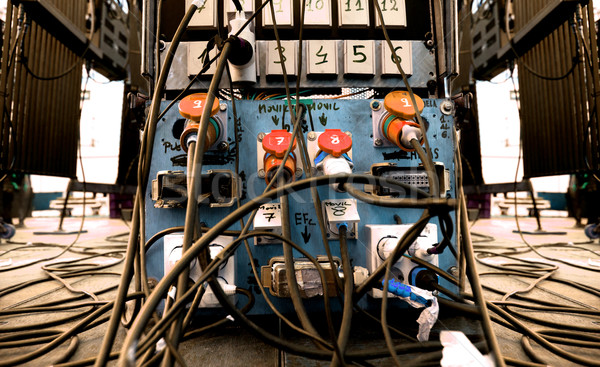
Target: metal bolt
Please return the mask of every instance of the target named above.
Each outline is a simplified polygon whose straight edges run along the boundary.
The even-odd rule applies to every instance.
[[[259,169],[258,173],[258,177],[261,178],[265,178],[265,173],[264,169]]]
[[[217,149],[222,152],[228,151],[229,149],[229,144],[225,141],[221,141],[218,145]]]
[[[307,136],[308,140],[311,141],[312,141],[316,140],[317,137],[315,132],[309,132]]]
[[[381,103],[377,100],[373,100],[372,102],[371,100],[370,106],[373,111],[378,111],[381,107]]]
[[[221,103],[219,107],[221,112],[222,111],[228,110],[227,109],[227,104],[223,103]]]
[[[452,267],[448,268],[447,272],[456,277],[460,276],[459,275],[459,272],[457,267],[455,266],[450,266]]]
[[[303,169],[299,167],[297,169],[296,167],[295,174],[297,178],[301,177],[303,173]]]
[[[258,134],[258,141],[261,142],[262,142],[264,138],[266,135],[266,134],[261,132],[261,133]]]
[[[383,144],[383,143],[382,139],[376,138],[374,142],[375,145],[378,146],[382,146]]]
[[[426,42],[426,46],[430,48],[434,46],[434,41],[430,39],[431,40],[427,40]]]
[[[149,290],[154,290],[156,287],[158,283],[158,280],[155,278],[150,277],[149,279],[148,277],[148,284]]]
[[[454,107],[453,101],[452,103],[450,100],[446,100],[441,103],[440,108],[441,112],[446,115],[450,115],[453,111]]]

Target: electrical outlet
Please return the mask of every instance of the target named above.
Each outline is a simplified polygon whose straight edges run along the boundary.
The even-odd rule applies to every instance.
[[[182,253],[183,233],[177,233],[164,236],[164,274],[169,272],[181,257]],[[224,262],[220,267],[218,273],[218,280],[228,296],[235,304],[235,254]],[[209,246],[209,251],[211,258],[215,258],[219,252],[229,244],[234,241],[234,237],[226,236],[218,236]],[[207,308],[222,307],[209,286],[198,308]],[[190,264],[190,271],[189,276],[194,282],[202,275],[202,271],[197,259]]]
[[[366,256],[367,262],[367,268],[370,273],[377,269],[388,256],[395,247],[404,234],[412,227],[412,224],[403,224],[401,225],[366,225],[367,252]],[[438,264],[438,255],[426,255],[426,249],[438,243],[438,238],[437,225],[429,223],[425,227],[419,236],[406,252],[409,256],[416,256],[437,266]],[[410,271],[418,265],[407,258],[402,257],[392,266],[392,273],[396,280],[409,285]],[[375,298],[381,298],[383,292],[375,288],[369,293]]]

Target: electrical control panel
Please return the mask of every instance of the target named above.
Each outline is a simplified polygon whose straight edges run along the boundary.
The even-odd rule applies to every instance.
[[[372,123],[384,101],[380,99],[345,100],[341,99],[307,99],[301,101],[307,109],[302,122],[302,137],[310,153],[311,171],[314,175],[322,174],[314,160],[324,149],[327,156],[334,152],[341,163],[351,161],[353,173],[369,173],[374,165],[393,165],[418,172],[420,161],[416,153],[404,150],[390,144],[376,144],[377,134]],[[227,150],[207,150],[203,158],[203,172],[231,172],[238,180],[220,179],[201,191],[207,194],[212,190],[223,192],[228,183],[237,183],[237,190],[225,189],[243,204],[262,193],[267,186],[264,169],[265,147],[261,140],[271,133],[275,148],[267,144],[267,149],[275,155],[277,142],[281,140],[285,149],[290,141],[284,141],[285,133],[292,130],[289,111],[285,100],[272,101],[235,100],[237,122],[235,122],[232,101],[221,101],[220,113],[226,112]],[[399,209],[374,206],[353,198],[329,184],[318,188],[329,242],[334,257],[340,258],[338,225],[345,222],[348,227],[348,248],[353,267],[362,267],[371,271],[379,255],[373,236],[399,236],[401,227],[418,221],[423,209]],[[453,156],[455,146],[452,117],[444,113],[442,105],[448,101],[441,99],[424,99],[422,115],[427,125],[427,135],[432,151],[432,158],[447,175],[444,197],[455,197]],[[259,292],[249,262],[254,262],[264,275],[267,270],[271,280],[278,279],[283,281],[284,264],[278,260],[283,254],[281,242],[267,237],[258,237],[251,241],[252,260],[244,249],[239,248],[229,262],[235,266],[235,286],[250,289],[255,295]],[[315,257],[326,255],[310,189],[289,194],[289,218],[292,240]],[[177,129],[173,123],[182,117],[176,109],[172,109],[158,122],[150,175],[152,179],[165,170],[186,172],[186,154],[181,147]],[[146,237],[151,236],[163,229],[184,224],[185,211],[182,207],[160,208],[149,198],[146,202]],[[249,229],[281,233],[282,214],[279,199],[260,207]],[[199,221],[210,228],[234,210],[236,206],[211,206],[210,202],[199,200]],[[148,276],[158,279],[163,277],[164,249],[160,241],[148,251]],[[426,228],[428,244],[433,245],[443,239],[438,220],[434,218]],[[441,254],[432,256],[431,262],[446,270],[455,264],[455,260],[448,250]],[[360,189],[384,200],[399,196],[389,192],[377,192],[372,185],[355,185]],[[257,297],[250,314],[269,314],[271,310],[261,297]],[[293,310],[291,302],[287,297],[273,297],[272,301],[284,312]],[[302,255],[294,250],[294,255],[305,277],[314,276],[309,265],[301,261]],[[290,181],[306,178],[306,167],[297,164]],[[319,297],[310,297],[305,300],[309,309],[317,310],[323,305]],[[360,301],[363,306],[377,303],[376,297],[366,296]],[[278,281],[269,289],[275,293],[282,283]],[[239,230],[241,225],[237,224],[229,229]],[[170,101],[163,101],[162,108],[166,107]],[[322,135],[327,141],[318,142]],[[398,218],[404,225],[397,226]],[[341,270],[329,268],[330,272]],[[409,278],[410,268],[405,276]],[[425,242],[421,237],[417,242]],[[407,258],[404,263],[411,264]]]
[[[443,27],[434,21],[434,14],[441,11],[435,1],[386,0],[375,3],[363,0],[273,0],[271,4],[249,0],[241,0],[239,13],[234,2],[209,0],[196,11],[174,54],[164,88],[166,98],[159,109],[163,110],[176,98],[191,98],[197,105],[170,109],[158,122],[149,177],[152,200],[146,200],[146,237],[167,228],[184,224],[186,213],[190,144],[205,139],[207,148],[202,157],[202,182],[198,196],[198,221],[210,229],[237,208],[263,193],[267,186],[274,188],[313,176],[363,174],[382,180],[393,180],[414,188],[414,193],[395,189],[375,182],[353,186],[368,199],[383,202],[404,198],[413,199],[430,191],[428,175],[412,143],[429,143],[442,198],[455,198],[454,165],[453,103],[442,95],[445,74]],[[295,274],[308,310],[321,311],[324,289],[319,287],[319,270],[323,270],[328,283],[343,274],[341,240],[346,242],[354,275],[371,273],[382,263],[374,236],[396,236],[419,219],[424,209],[377,206],[347,192],[337,183],[289,193],[286,203],[278,199],[259,206],[254,214],[243,217],[250,230],[262,233],[249,239],[249,254],[244,245],[236,250],[228,266],[235,265],[234,285],[258,295],[262,292],[251,265],[260,272],[260,282],[268,291],[276,307],[283,312],[293,311],[288,284],[288,265],[282,258],[284,241],[279,236],[286,237],[318,260],[319,266],[307,260],[298,250],[293,251]],[[207,92],[214,76],[219,73],[216,63],[226,39],[237,48],[230,54],[216,88],[220,101],[213,106],[206,136],[198,136],[198,125],[204,104],[194,94]],[[164,63],[176,29],[173,19],[182,19],[184,9],[174,6],[160,22],[164,43],[159,56]],[[456,243],[451,231],[434,216],[424,231],[430,251],[444,239]],[[147,252],[148,276],[160,279],[164,275],[161,240]],[[449,251],[424,258],[445,270],[456,263]],[[294,137],[291,112],[300,103],[304,106],[299,134]],[[259,295],[248,314],[269,314],[273,312]],[[376,305],[381,292],[374,289],[360,299],[360,306]],[[401,258],[404,283],[409,285],[413,262]],[[229,230],[240,230],[244,224],[236,223]],[[426,242],[420,237],[410,248]],[[315,206],[315,189],[320,199]],[[408,86],[414,89],[414,94],[406,92]],[[381,10],[385,30],[378,14]]]

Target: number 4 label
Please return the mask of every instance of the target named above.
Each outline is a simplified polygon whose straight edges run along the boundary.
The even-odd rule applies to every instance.
[[[337,59],[338,61],[337,52],[337,42],[334,40],[307,40],[308,66],[308,74],[337,74]]]

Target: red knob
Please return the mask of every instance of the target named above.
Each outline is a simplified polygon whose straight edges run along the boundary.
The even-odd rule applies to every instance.
[[[339,129],[326,129],[319,137],[317,142],[320,149],[325,152],[334,156],[335,157],[339,157],[345,153],[347,153],[352,147],[352,141],[351,137],[346,134]]]
[[[206,105],[207,93],[196,93],[187,96],[182,99],[179,104],[179,111],[182,116],[188,119],[195,121],[200,121],[202,113]],[[212,106],[210,116],[214,115],[218,112],[219,108],[219,100],[215,98]]]
[[[292,139],[292,134],[286,130],[273,130],[263,138],[262,142],[263,148],[267,153],[275,155],[278,158],[282,158],[284,155]],[[296,141],[294,138],[293,144],[292,151],[296,148]]]

